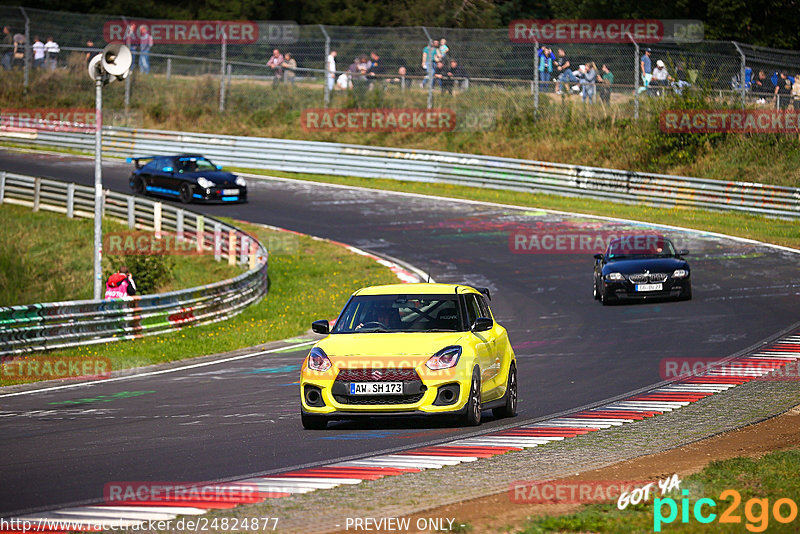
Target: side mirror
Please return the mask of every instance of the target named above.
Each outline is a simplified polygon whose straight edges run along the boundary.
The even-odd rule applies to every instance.
[[[685,249],[683,249],[678,251],[678,256],[684,256],[689,254],[689,250]]]
[[[593,255],[596,260],[602,260],[603,258],[603,254],[599,253]]]
[[[476,332],[480,332],[490,330],[493,326],[493,320],[489,318],[483,317],[478,317],[474,323],[471,327],[471,331]]]
[[[319,320],[312,322],[312,331],[319,334],[328,334],[330,329],[329,324],[327,320]]]

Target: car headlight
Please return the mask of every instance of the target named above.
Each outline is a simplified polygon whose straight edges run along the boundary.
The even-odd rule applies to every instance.
[[[244,178],[237,176],[235,180],[235,184],[238,186],[242,187],[246,187],[247,184]]]
[[[322,349],[315,347],[311,349],[311,350],[308,356],[308,368],[315,371],[324,372],[331,368],[332,364],[330,360]]]
[[[606,275],[606,279],[610,281],[624,281],[625,277],[620,273],[617,272],[613,272]]]
[[[687,277],[689,273],[688,270],[682,269],[678,269],[673,272],[672,277],[675,278],[682,278]]]
[[[201,177],[197,179],[197,183],[200,187],[205,188],[211,188],[215,186],[215,185],[212,181],[207,179],[203,177]]]
[[[439,351],[430,358],[426,363],[426,367],[432,370],[440,370],[454,367],[457,363],[462,351],[462,346],[449,346]]]

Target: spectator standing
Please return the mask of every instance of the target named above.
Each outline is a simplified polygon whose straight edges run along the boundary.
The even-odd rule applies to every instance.
[[[96,53],[93,49],[94,47],[94,42],[91,40],[87,40],[86,45],[86,46],[89,50],[85,53],[85,61],[88,68],[88,66],[91,61],[91,60]]]
[[[567,57],[563,49],[559,47],[556,62],[556,70],[557,78],[555,84],[556,94],[562,94],[559,84],[559,82],[564,83],[567,88],[567,93],[569,89],[567,83],[577,83],[578,79],[574,74],[571,67],[571,63]]]
[[[38,36],[34,36],[34,42],[32,46],[34,56],[33,60],[33,64],[34,68],[42,68],[44,65],[45,54],[44,43],[42,43]]]
[[[780,74],[775,87],[774,92],[777,108],[782,110],[787,108],[791,99],[792,89],[792,84],[789,79],[786,71],[782,71]]]
[[[763,95],[774,92],[769,88],[772,84],[767,77],[764,70],[760,70],[752,83],[752,90],[754,94],[759,95]]]
[[[454,85],[461,82],[467,78],[467,72],[459,65],[455,59],[451,59],[450,62],[449,68],[446,69],[445,75],[443,81],[444,89],[446,89],[449,94],[452,94]]]
[[[12,67],[20,67],[20,68],[24,65],[25,55],[25,35],[19,33],[13,34],[13,44]]]
[[[284,61],[281,65],[284,71],[284,82],[290,83],[292,87],[295,82],[297,63],[290,53],[287,52],[284,57]]]
[[[149,74],[150,70],[150,51],[153,45],[153,38],[149,31],[148,27],[145,25],[141,25],[139,33],[139,64],[143,74]]]
[[[12,58],[14,42],[10,27],[4,25],[3,30],[3,44],[5,49],[6,49],[3,53],[2,59],[0,60],[0,64],[4,70],[10,70],[12,65]]]
[[[424,49],[423,47],[421,65],[426,73],[426,77],[422,82],[422,87],[424,88],[429,78],[432,79],[435,62],[435,56],[438,52],[439,44],[438,40],[434,40],[428,44]]]
[[[645,53],[641,56],[640,63],[640,67],[643,84],[645,89],[649,86],[652,76],[652,69],[651,54],[652,52],[650,48],[646,48]]]
[[[277,86],[281,82],[283,75],[283,70],[282,65],[284,61],[284,56],[280,53],[279,49],[274,49],[272,55],[268,61],[267,66],[271,68],[274,74],[273,83],[273,87]]]
[[[47,41],[44,46],[45,56],[45,65],[46,69],[53,71],[57,68],[59,53],[60,55],[60,48],[58,44],[54,41],[52,36],[48,37]]]
[[[800,111],[800,73],[795,75],[794,82],[792,86],[792,100],[793,106],[795,111]]]
[[[326,59],[325,71],[326,75],[326,83],[329,91],[332,91],[334,89],[334,85],[336,81],[336,64],[335,59],[337,55],[337,50],[332,50],[329,54]]]
[[[132,56],[131,70],[135,69],[137,62],[136,51],[137,53],[138,44],[137,27],[136,23],[130,23],[126,29],[123,39],[124,44],[129,48]]]
[[[596,90],[597,74],[597,69],[594,62],[588,62],[586,66],[585,72],[580,82],[581,86],[582,99],[584,103],[588,100],[592,105],[594,102],[594,98]]]
[[[556,60],[555,56],[550,48],[543,46],[538,50],[538,64],[539,78],[540,82],[548,82],[552,79],[553,65]]]
[[[607,104],[610,104],[610,99],[612,88],[614,81],[614,73],[608,68],[607,64],[603,64],[601,68],[601,73],[597,80],[600,85],[598,89],[598,95],[601,101]]]
[[[385,73],[385,69],[382,61],[378,53],[374,51],[370,53],[370,68],[368,69],[367,76],[371,83],[370,88],[374,87],[374,85]]]

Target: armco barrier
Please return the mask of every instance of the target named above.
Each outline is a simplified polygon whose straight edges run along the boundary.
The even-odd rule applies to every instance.
[[[231,317],[262,298],[267,292],[268,252],[259,241],[236,228],[218,220],[170,205],[138,197],[106,191],[103,206],[105,216],[125,221],[130,228],[151,230],[158,234],[163,231],[174,232],[176,238],[185,239],[206,250],[214,250],[215,257],[250,266],[248,271],[234,278],[204,286],[161,294],[137,296],[127,300],[74,301],[0,307],[0,357],[33,351],[87,345],[162,333],[184,327],[215,322]],[[0,172],[0,202],[31,206],[35,210],[46,210],[64,213],[68,216],[93,217],[94,189],[66,182]]]
[[[782,217],[800,217],[800,188],[794,188],[742,182],[731,182],[487,156],[318,142],[164,131],[105,128],[103,153],[121,157],[135,155],[160,155],[187,152],[202,153],[218,163],[240,167],[375,178],[450,183],[490,188],[598,198],[614,201],[671,207],[682,206],[734,211]],[[94,135],[89,133],[0,128],[0,140],[17,144],[66,148],[89,152],[94,150]]]

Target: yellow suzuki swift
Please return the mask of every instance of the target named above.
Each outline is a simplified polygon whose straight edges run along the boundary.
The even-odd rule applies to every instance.
[[[327,335],[311,349],[301,368],[301,416],[303,426],[308,429],[324,429],[329,420],[394,415],[455,416],[462,426],[480,425],[482,410],[491,408],[495,417],[510,417],[517,414],[517,378],[515,356],[505,329],[495,321],[488,304],[489,292],[462,285],[422,283],[377,286],[360,289],[351,296],[332,329],[326,319],[312,323],[313,332]]]

